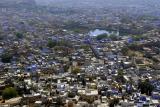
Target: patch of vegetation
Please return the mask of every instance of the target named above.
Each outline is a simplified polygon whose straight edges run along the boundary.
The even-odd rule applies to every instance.
[[[68,29],[66,30],[72,31],[76,33],[80,33],[89,31],[89,28],[88,27],[84,25],[79,22],[72,21],[68,21],[64,23],[64,29]]]
[[[11,87],[7,88],[5,88],[2,93],[3,100],[4,99],[10,99],[18,96],[18,94],[15,88]]]
[[[119,99],[117,98],[115,98],[109,101],[109,107],[114,107],[119,104]]]
[[[133,45],[131,46],[130,46],[122,48],[122,50],[121,51],[123,55],[131,57],[137,56],[142,57],[143,55],[143,53],[136,49],[139,49],[135,47],[137,46],[134,47]]]
[[[13,57],[12,54],[11,54],[7,52],[1,55],[1,61],[4,63],[10,63]]]
[[[73,67],[72,73],[75,74],[76,74],[80,73],[81,69],[78,67],[74,68]]]
[[[75,93],[71,92],[69,92],[68,95],[69,98],[74,98],[76,96]]]
[[[140,81],[138,85],[138,90],[139,88],[142,94],[151,95],[152,91],[154,90],[154,86],[150,83],[148,79],[144,80],[146,81]]]
[[[1,34],[0,36],[0,40],[3,40],[4,38]]]
[[[64,72],[68,72],[69,67],[70,66],[66,65],[64,67]]]
[[[134,35],[132,36],[133,40],[138,41],[145,39],[146,37],[142,35]]]
[[[107,39],[111,39],[109,40],[115,41],[119,39],[118,36],[117,36],[113,34],[109,35],[105,34],[100,34],[102,35],[99,35],[95,38],[98,40]]]
[[[56,41],[49,39],[47,45],[49,48],[54,48],[56,46],[60,46],[71,47],[71,44],[67,41],[66,40]]]
[[[139,51],[143,50],[142,46],[135,43],[131,43],[133,44],[129,44],[128,47],[130,49],[134,51]]]
[[[52,48],[56,46],[57,44],[57,42],[50,39],[49,38],[47,45],[49,48]]]
[[[16,36],[18,39],[22,39],[24,36],[22,33],[18,32],[17,31]]]
[[[107,34],[100,34],[102,35],[98,35],[96,38],[97,40],[101,40],[109,37]]]
[[[59,41],[57,42],[57,46],[61,46],[70,47],[71,45],[68,41],[64,40]]]
[[[85,51],[89,51],[90,50],[90,46],[88,45],[81,45],[81,48],[85,50]]]
[[[124,71],[121,69],[118,70],[118,76],[117,74],[116,79],[118,82],[125,83],[124,75]]]
[[[113,41],[117,41],[119,38],[119,37],[113,34],[108,37]]]
[[[81,31],[80,29],[73,29],[73,32],[78,33],[82,32]]]

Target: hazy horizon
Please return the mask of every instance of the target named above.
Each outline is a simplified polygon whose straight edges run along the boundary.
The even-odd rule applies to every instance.
[[[150,5],[154,6],[158,5],[160,2],[160,0],[78,0],[80,1],[74,0],[35,0],[38,4],[45,5],[67,5],[69,4],[73,6],[80,5],[87,5],[85,6],[90,5],[94,5],[92,6],[96,5],[100,5],[102,6],[107,4],[110,5],[114,5],[112,6],[117,5],[145,5],[152,6]]]

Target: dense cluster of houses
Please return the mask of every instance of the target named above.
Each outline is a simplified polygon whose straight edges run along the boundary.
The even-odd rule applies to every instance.
[[[46,22],[40,24],[41,19],[37,17],[31,12],[22,15],[14,11],[3,9],[1,13],[5,13],[8,11],[4,16],[0,16],[0,20],[7,20],[0,23],[2,27],[0,30],[3,38],[0,38],[0,107],[159,107],[160,105],[160,38],[159,34],[155,34],[155,36],[151,36],[143,40],[134,41],[128,36],[120,37],[116,40],[107,39],[97,40],[96,37],[91,37],[87,34],[77,34],[64,29],[52,30],[54,29],[51,24]],[[4,99],[4,90],[8,87],[12,87],[17,91],[17,96],[9,99]],[[8,15],[12,14],[15,13],[11,19],[12,23],[8,22]],[[21,17],[21,21],[16,21],[17,17]],[[31,20],[30,17],[34,17],[38,18],[35,20]],[[152,31],[147,35],[153,35]],[[35,23],[38,19],[39,24]],[[25,13],[25,9],[21,11]],[[127,46],[127,50],[123,49]],[[25,21],[29,19],[28,23]]]
[[[60,46],[54,47],[54,50],[46,47],[46,45],[41,48],[37,48],[39,44],[41,46],[42,42],[45,44],[48,42],[46,40],[42,40],[37,42],[33,40],[29,43],[24,39],[20,41],[14,41],[12,45],[11,44],[5,45],[6,43],[1,42],[1,54],[3,54],[3,51],[11,47],[13,48],[9,50],[13,53],[15,48],[17,53],[17,54],[22,56],[14,56],[11,61],[11,63],[5,63],[1,62],[1,66],[3,70],[0,77],[0,92],[3,93],[3,90],[8,86],[14,87],[18,92],[19,96],[15,98],[4,100],[2,95],[0,105],[5,107],[6,106],[25,107],[29,106],[34,107],[41,107],[45,106],[54,107],[64,106],[69,107],[109,107],[145,107],[143,106],[152,107],[159,106],[160,102],[160,85],[159,81],[160,77],[158,70],[148,65],[155,65],[146,57],[134,56],[134,57],[123,55],[122,48],[127,46],[128,39],[124,38],[117,41],[112,41],[104,40],[98,41],[94,38],[88,37],[86,42],[86,36],[81,34],[77,36],[72,34],[62,37],[54,36],[50,39],[55,40],[60,40],[66,38],[71,44],[67,46]],[[151,42],[157,43],[158,40],[154,41],[152,37],[152,39],[137,43],[138,44],[142,44],[143,52],[149,54],[155,53],[153,57],[160,55],[157,53],[158,45],[150,47]],[[154,87],[150,95],[141,92],[141,89],[138,88],[140,79],[142,81],[148,80]],[[35,44],[31,45],[32,41]]]

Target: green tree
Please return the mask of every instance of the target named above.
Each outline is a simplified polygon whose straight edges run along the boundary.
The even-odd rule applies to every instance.
[[[98,35],[96,38],[97,40],[101,40],[109,37],[108,36],[107,34],[100,34],[102,35]]]
[[[130,50],[137,51],[141,51],[143,46],[140,45],[135,43],[131,43],[133,44],[129,44],[128,47]]]
[[[139,81],[138,88],[139,90],[140,88],[141,93],[144,94],[144,93],[148,95],[152,95],[151,94],[154,89],[154,86],[150,83],[148,79],[144,80],[146,81]]]
[[[93,104],[94,100],[95,101],[94,97],[87,97],[86,101],[90,104]]]
[[[15,88],[11,87],[7,88],[5,88],[2,93],[3,100],[4,99],[8,99],[13,98],[18,96],[18,94]]]
[[[117,36],[113,34],[108,37],[113,41],[117,41],[119,39],[118,36]]]
[[[64,72],[68,72],[69,67],[70,66],[66,65],[64,67]]]
[[[123,76],[124,75],[124,71],[121,69],[119,69],[118,72],[118,76]]]
[[[56,100],[56,104],[59,106],[62,106],[63,104],[63,99],[60,97],[59,96]]]
[[[138,41],[146,38],[148,38],[142,35],[133,35],[132,38],[136,41]]]
[[[123,55],[127,55],[129,50],[129,48],[127,47],[125,47],[121,49],[121,51]]]
[[[124,72],[121,68],[119,71],[118,69],[118,76],[117,74],[116,79],[119,83],[120,82],[124,83],[125,81],[124,76]]]
[[[60,40],[62,41],[58,41],[57,44],[59,46],[71,47],[71,46],[70,42],[65,40]]]
[[[90,46],[88,45],[83,45],[80,47],[86,51],[89,51],[90,50]]]
[[[1,55],[1,61],[4,63],[10,63],[13,56],[9,53],[7,52]]]
[[[69,92],[68,95],[69,98],[74,98],[76,96],[75,93],[71,92]]]
[[[17,32],[16,35],[17,38],[22,39],[23,38],[23,34],[19,32]]]
[[[110,100],[109,105],[109,107],[114,107],[119,104],[119,99],[117,98],[113,98],[115,99]]]
[[[58,44],[56,42],[50,39],[51,40],[48,40],[47,46],[50,48],[52,48],[56,46]]]
[[[77,67],[73,69],[72,72],[73,74],[77,74],[80,73],[81,69]]]

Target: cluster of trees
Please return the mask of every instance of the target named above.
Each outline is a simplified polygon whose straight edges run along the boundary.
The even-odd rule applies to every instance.
[[[139,88],[142,94],[151,95],[152,91],[154,90],[154,86],[152,85],[148,79],[144,80],[146,81],[141,81],[140,79],[138,86],[138,90]]]
[[[22,39],[24,36],[22,33],[18,32],[17,31],[16,36],[18,39]]]
[[[134,35],[132,36],[133,40],[138,41],[148,38],[146,36],[140,35]]]
[[[136,51],[137,52],[139,52],[139,53],[143,50],[141,45],[138,45],[134,43],[132,44],[131,44],[127,46],[122,48],[121,51],[123,55],[126,55],[132,57],[137,55]]]
[[[71,46],[69,42],[65,40],[57,41],[50,39],[49,38],[47,45],[49,48],[54,48],[56,46],[65,46],[70,47]]]
[[[73,98],[77,95],[73,92],[69,92],[68,95],[69,98]]]
[[[50,39],[49,38],[47,45],[49,48],[52,48],[56,46],[57,42]]]
[[[6,52],[2,54],[1,57],[1,61],[4,63],[10,63],[13,57],[13,55],[11,53],[7,52]]]
[[[95,98],[96,97],[92,96],[89,97],[85,95],[81,95],[80,98],[81,101],[85,101],[90,105],[94,103],[95,99]]]
[[[109,37],[108,36],[107,34],[100,34],[102,35],[98,35],[96,38],[97,40],[101,40]]]
[[[63,99],[60,97],[59,96],[56,100],[56,105],[59,106],[59,107],[64,106]]]
[[[15,88],[11,87],[7,87],[9,88],[5,88],[2,93],[2,94],[3,99],[7,100],[5,99],[10,99],[18,96],[18,93]]]
[[[64,72],[68,72],[68,70],[70,66],[68,65],[64,65],[63,70],[64,68]]]
[[[129,45],[128,44],[128,48],[135,51],[140,51],[144,49],[142,47],[144,46],[134,43]]]
[[[108,39],[115,41],[119,39],[118,36],[114,35],[115,34],[110,35],[104,34],[100,34],[102,35],[98,35],[96,38],[97,40]]]
[[[125,83],[124,75],[124,71],[121,69],[119,70],[118,71],[118,75],[116,77],[116,81],[123,83]]]
[[[90,50],[90,46],[88,45],[83,45],[80,47],[86,51],[89,51]]]
[[[70,31],[74,31],[72,32],[77,33],[88,32],[89,28],[89,27],[84,25],[79,22],[73,21],[66,21],[64,24],[64,29],[66,29]],[[73,12],[72,13],[73,15]]]
[[[72,69],[72,74],[76,74],[80,73],[81,69],[78,67]]]
[[[129,48],[127,47],[123,47],[121,50],[121,51],[123,55],[127,55],[128,54]]]
[[[119,99],[117,98],[113,98],[115,99],[110,100],[109,105],[109,107],[114,107],[119,104]]]
[[[131,35],[129,34],[136,35],[145,33],[146,30],[143,28],[141,28],[141,29],[135,26],[134,28],[134,25],[130,26],[132,27],[126,28],[124,26],[120,26],[119,29],[120,34],[121,36],[126,35]],[[131,23],[132,22],[127,19],[125,17],[125,20],[124,18],[122,22],[126,23],[127,20],[130,21],[127,23]]]
[[[136,56],[135,51],[133,51],[127,47],[124,47],[124,49],[123,47],[121,51],[123,55],[130,56],[131,57]]]

